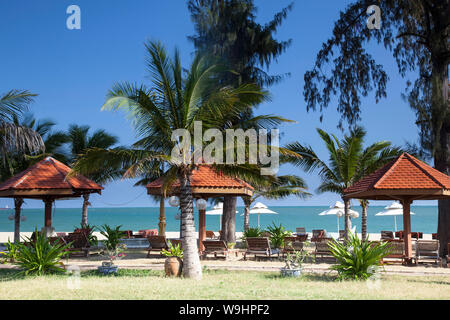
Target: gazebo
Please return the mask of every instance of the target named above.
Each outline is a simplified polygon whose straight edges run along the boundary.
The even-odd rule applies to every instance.
[[[0,197],[5,198],[14,198],[15,202],[15,241],[18,241],[20,236],[20,216],[23,199],[41,199],[45,204],[45,221],[43,229],[47,235],[53,233],[52,222],[52,206],[55,200],[69,198],[76,198],[86,194],[95,193],[101,194],[102,187],[96,183],[80,175],[75,176],[67,179],[66,176],[71,170],[70,168],[52,157],[47,157],[24,171],[12,177],[0,185]]]
[[[411,225],[410,214],[410,209],[411,203],[415,200],[434,200],[450,198],[450,177],[419,160],[407,153],[404,153],[399,157],[373,173],[363,178],[348,188],[344,192],[344,197],[348,199],[387,200],[397,200],[401,202],[403,206],[403,221],[405,249],[405,255],[408,262],[410,262],[412,257]]]
[[[205,199],[224,196],[251,196],[253,193],[253,187],[241,179],[227,176],[216,172],[211,166],[203,164],[193,170],[190,181],[191,190],[194,198],[199,199]],[[202,242],[206,237],[206,209],[202,210],[199,210],[199,250],[203,252],[204,248]],[[163,178],[159,178],[146,186],[148,195],[163,195]],[[180,184],[178,179],[171,184],[170,189],[166,192],[165,196],[178,196]]]

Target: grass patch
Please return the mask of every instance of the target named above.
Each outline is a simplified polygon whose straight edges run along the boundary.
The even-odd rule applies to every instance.
[[[234,300],[257,299],[303,299],[307,300],[316,299],[450,299],[450,277],[442,276],[383,276],[376,282],[356,281],[338,281],[336,275],[328,275],[306,274],[299,278],[283,278],[276,272],[235,271],[204,269],[203,280],[197,281],[186,279],[166,278],[163,271],[119,269],[118,274],[105,276],[98,273],[94,270],[82,272],[80,278],[80,289],[69,289],[67,284],[71,278],[67,275],[53,275],[26,277],[17,277],[18,270],[0,269],[0,299],[213,299]]]

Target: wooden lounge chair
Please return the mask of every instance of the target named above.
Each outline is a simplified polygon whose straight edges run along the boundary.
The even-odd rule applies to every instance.
[[[247,239],[246,237],[247,246],[247,250],[244,254],[244,260],[246,260],[247,254],[254,254],[256,260],[257,256],[262,256],[271,258],[272,256],[272,251],[270,247],[270,242],[268,237],[248,237]]]
[[[320,241],[315,242],[315,249],[313,253],[316,259],[316,263],[317,262],[317,258],[319,255],[322,259],[331,258],[334,260],[336,260],[335,259],[330,250],[329,244],[328,246],[329,241],[333,241],[332,239],[328,238],[324,238]]]
[[[389,248],[390,252],[384,259],[383,257],[382,263],[395,262],[405,263],[405,245],[403,240],[389,240]]]
[[[202,253],[201,258],[206,258],[208,254],[214,254],[214,257],[217,258],[217,254],[223,254],[225,260],[228,256],[228,248],[226,243],[222,240],[204,240],[202,242],[205,248],[203,252]]]
[[[303,227],[297,227],[296,230],[296,234],[298,235],[302,235],[306,234],[306,229]]]
[[[301,234],[297,235],[298,242],[299,241],[304,242],[307,241],[308,237],[308,236],[307,232],[306,234]]]
[[[423,237],[423,233],[421,232],[411,232],[411,238],[416,240],[424,238]],[[402,239],[404,239],[404,232],[402,231],[399,231],[395,232],[395,237],[401,240]]]
[[[441,264],[441,258],[439,255],[439,241],[437,240],[418,240],[416,243],[416,248],[415,263],[416,265],[420,262],[424,260],[434,260],[437,264]]]
[[[296,237],[285,237],[284,240],[284,247],[282,251],[283,257],[288,253],[293,253],[296,251],[303,251],[304,246],[304,242],[300,240],[298,236]]]
[[[432,233],[432,240],[438,240],[438,234],[436,233]]]
[[[168,243],[165,236],[164,236],[151,235],[147,237],[147,239],[150,245],[148,249],[148,252],[147,257],[149,257],[152,251],[155,251],[160,253],[161,254],[162,249],[168,250],[169,248]]]
[[[392,240],[394,239],[394,235],[392,231],[381,231],[381,238],[382,242],[384,240]]]
[[[212,239],[216,239],[215,233],[213,231],[207,230],[206,231],[206,238]]]
[[[321,242],[325,235],[325,230],[321,229],[319,230],[312,230],[312,235],[311,242]]]

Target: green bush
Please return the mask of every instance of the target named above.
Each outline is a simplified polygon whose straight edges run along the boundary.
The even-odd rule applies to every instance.
[[[268,227],[266,231],[270,234],[271,246],[274,248],[280,248],[284,246],[284,238],[292,235],[292,232],[286,230],[281,224],[278,227],[273,221],[273,225]]]
[[[334,265],[330,268],[337,271],[340,279],[347,279],[364,280],[369,278],[374,274],[373,267],[381,265],[383,258],[390,253],[389,243],[385,242],[379,243],[371,242],[366,240],[362,241],[355,235],[349,232],[349,239],[345,244],[334,241],[329,242],[330,251],[337,261],[337,265]]]
[[[15,264],[17,264],[25,275],[42,275],[50,273],[60,273],[65,271],[64,264],[60,261],[70,253],[67,250],[71,244],[64,245],[56,243],[52,245],[47,237],[36,230],[36,236],[34,240],[30,238],[26,238],[24,243],[17,244],[18,248],[18,252]]]
[[[107,250],[116,250],[118,247],[120,243],[120,239],[121,239],[125,236],[125,232],[121,231],[120,232],[121,225],[114,228],[112,228],[104,223],[101,228],[100,233],[107,238],[103,242],[104,245]]]
[[[261,229],[259,228],[248,228],[248,229],[244,231],[243,235],[243,239],[250,237],[260,237],[262,233]]]
[[[12,244],[8,238],[8,241],[5,246],[6,246],[6,251],[8,252],[0,252],[0,253],[5,259],[4,263],[5,262],[10,261],[8,262],[14,263],[17,259],[19,251],[19,247],[18,244],[13,243]]]

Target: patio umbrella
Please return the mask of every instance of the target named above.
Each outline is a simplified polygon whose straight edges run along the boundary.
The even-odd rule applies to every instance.
[[[339,234],[340,227],[339,222],[339,218],[345,215],[345,206],[342,202],[338,201],[333,205],[329,207],[331,208],[320,213],[319,214],[320,216],[331,215],[336,215],[337,217],[337,231]],[[360,214],[356,211],[349,209],[349,213],[352,218],[358,218]]]
[[[399,203],[394,201],[391,205],[384,207],[385,211],[379,212],[374,216],[394,216],[394,230],[397,231],[397,227],[396,216],[402,216],[403,214],[403,208],[402,204]],[[411,215],[415,215],[415,213],[411,212],[410,213]]]
[[[206,215],[219,215],[219,221],[220,225],[219,226],[219,230],[221,227],[221,217],[223,214],[223,202],[219,202],[219,203],[215,205],[212,209],[205,212]],[[237,213],[238,213],[237,209],[236,212]]]
[[[268,208],[267,206],[260,202],[258,202],[250,209],[249,213],[252,214],[257,214],[258,216],[258,229],[260,226],[260,214],[279,214],[269,209]]]

